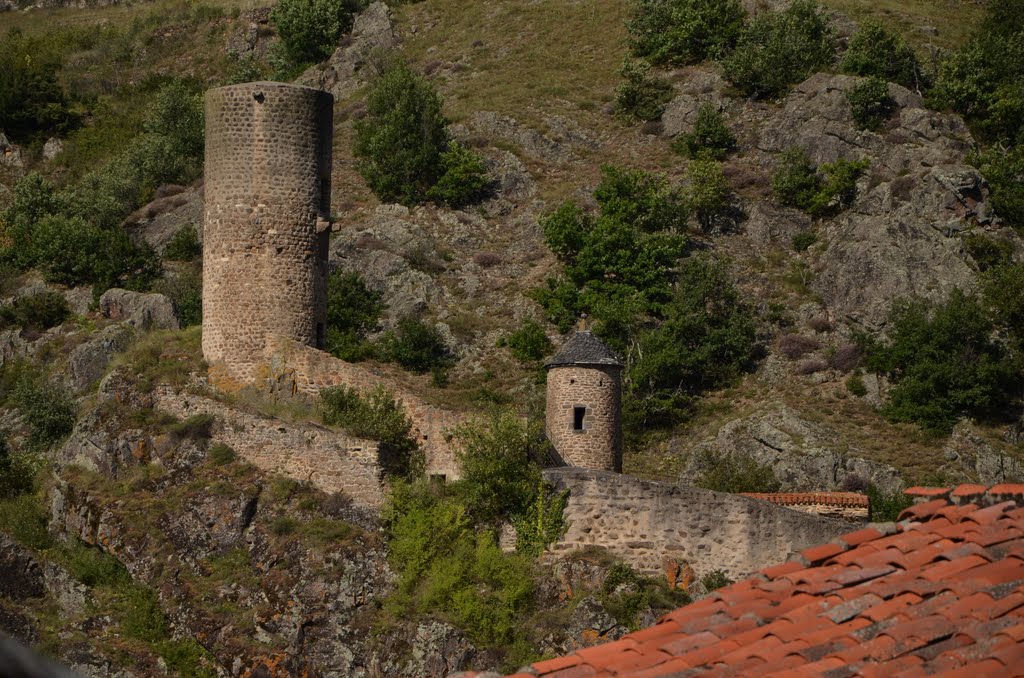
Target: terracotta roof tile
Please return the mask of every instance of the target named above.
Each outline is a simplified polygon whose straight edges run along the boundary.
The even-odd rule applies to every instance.
[[[581,678],[585,676],[653,678],[699,674],[813,676],[963,675],[972,678],[1024,674],[1024,485],[981,486],[963,485],[956,488],[913,488],[907,492],[920,501],[902,514],[900,523],[872,526],[852,532],[833,543],[807,549],[794,560],[762,570],[757,576],[721,589],[711,596],[665,615],[656,625],[614,642],[535,664],[532,669],[545,678]]]
[[[838,507],[869,508],[869,500],[866,494],[852,492],[802,492],[800,493],[740,493],[744,496],[786,506],[807,506],[820,505]]]

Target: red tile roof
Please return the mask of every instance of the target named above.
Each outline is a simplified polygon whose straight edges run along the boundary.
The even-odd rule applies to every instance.
[[[806,505],[823,505],[827,506],[867,508],[869,504],[867,495],[854,492],[804,492],[800,493],[742,493],[743,496],[758,499],[785,506]]]
[[[635,678],[706,673],[716,675],[851,676],[934,675],[970,677],[1024,675],[1024,485],[962,486],[947,489],[913,488],[907,491],[920,502],[900,514],[901,522],[873,525],[845,535],[834,542],[805,550],[794,560],[769,568],[666,615],[653,626],[616,641],[532,665],[516,676],[546,676],[552,678],[627,676]]]

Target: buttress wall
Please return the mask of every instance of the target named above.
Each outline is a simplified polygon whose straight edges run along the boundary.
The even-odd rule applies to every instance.
[[[273,82],[255,82],[208,90],[205,101],[206,130],[204,251],[203,264],[203,352],[215,380],[224,377],[243,384],[253,382],[270,336],[283,336],[316,348],[325,343],[327,258],[329,232],[333,97],[325,91]]]

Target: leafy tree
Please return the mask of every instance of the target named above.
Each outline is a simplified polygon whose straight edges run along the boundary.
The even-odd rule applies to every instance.
[[[631,419],[639,426],[670,424],[682,418],[693,397],[707,390],[727,384],[747,368],[753,357],[756,338],[756,328],[751,311],[732,284],[725,264],[705,257],[694,257],[681,268],[672,300],[665,311],[666,319],[660,326],[640,334],[638,356],[629,369],[629,406]]]
[[[949,433],[958,419],[965,416],[990,417],[1005,411],[1007,404],[1018,397],[1020,373],[1001,344],[992,339],[993,325],[979,301],[956,289],[945,303],[934,308],[919,299],[895,304],[888,320],[891,330],[888,340],[866,342],[868,367],[889,377],[895,383],[883,412],[892,420],[914,422],[933,433]]]
[[[328,281],[327,324],[327,350],[337,357],[354,362],[372,355],[374,348],[367,342],[367,336],[378,329],[380,316],[386,307],[382,300],[382,294],[368,288],[360,275],[354,271],[341,274],[333,274]]]
[[[665,78],[650,75],[650,65],[645,61],[625,58],[620,71],[623,81],[616,90],[616,105],[619,111],[632,118],[639,121],[655,120],[661,116],[667,104],[672,98],[674,90],[670,81]]]
[[[407,317],[400,320],[395,331],[389,332],[380,340],[380,355],[385,360],[398,363],[407,369],[420,373],[426,373],[436,368],[445,369],[454,363],[455,357],[438,331],[420,320],[411,317]]]
[[[693,63],[724,56],[734,45],[741,32],[746,13],[738,0],[636,0],[633,6],[632,17],[627,24],[633,53],[656,64],[678,64]]]
[[[972,161],[982,173],[989,185],[992,205],[997,214],[1020,231],[1024,229],[1024,143],[1018,146],[1007,148],[997,146],[975,156]]]
[[[887,82],[880,77],[874,76],[865,80],[846,93],[856,125],[862,130],[877,130],[898,109],[895,100],[890,96]]]
[[[77,117],[57,77],[62,66],[58,57],[37,38],[31,38],[14,29],[0,40],[0,129],[16,142],[30,141],[66,131],[75,124]]]
[[[900,35],[891,32],[875,21],[865,21],[858,29],[851,39],[840,65],[841,71],[854,75],[875,77],[913,89],[920,88],[924,83],[920,65],[913,50]]]
[[[692,132],[679,135],[672,143],[673,149],[692,158],[702,154],[707,154],[716,159],[721,160],[736,147],[736,137],[728,127],[722,114],[715,106],[709,103],[705,103],[700,106]]]
[[[550,352],[552,346],[543,327],[533,319],[526,319],[519,328],[501,340],[500,345],[508,347],[517,359],[524,362],[541,360]]]
[[[168,243],[164,251],[164,259],[174,261],[191,261],[199,257],[202,253],[202,246],[198,239],[198,233],[195,225],[190,223],[180,228]]]
[[[757,98],[777,97],[785,93],[789,86],[803,80],[815,72],[831,64],[835,54],[835,38],[827,18],[814,0],[796,0],[782,11],[760,13],[745,27],[732,54],[724,59],[723,64],[726,78],[746,94]]]
[[[177,154],[201,162],[204,154],[204,122],[203,89],[201,83],[178,78],[171,81],[157,91],[148,109],[144,126],[145,132],[165,138],[172,144]]]
[[[988,270],[982,275],[981,284],[983,300],[993,315],[998,328],[1005,332],[1016,347],[1019,359],[1024,351],[1024,295],[1020,294],[1024,287],[1024,264],[1007,261]]]
[[[294,62],[302,64],[318,62],[330,56],[338,45],[342,35],[351,28],[355,14],[364,6],[362,0],[279,0],[272,10],[270,18],[280,37],[286,53]]]
[[[427,80],[415,74],[405,64],[397,63],[387,67],[371,88],[367,101],[367,116],[356,123],[356,137],[354,153],[359,160],[359,171],[377,197],[383,201],[414,205],[430,198],[454,205],[461,205],[479,196],[485,186],[482,164],[469,150],[451,143],[446,128],[446,121],[441,112],[441,98]]]
[[[689,174],[691,183],[689,194],[689,205],[702,229],[707,232],[713,230],[716,220],[729,206],[729,189],[720,163],[711,156],[702,156],[691,161],[689,167]]]
[[[990,237],[980,232],[974,231],[962,236],[963,247],[976,263],[981,272],[1012,262],[1013,244],[1005,240],[998,240]]]

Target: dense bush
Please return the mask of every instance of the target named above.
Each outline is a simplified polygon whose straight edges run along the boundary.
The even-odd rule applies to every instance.
[[[643,427],[673,424],[685,417],[693,397],[728,383],[748,367],[753,358],[756,336],[752,310],[744,303],[731,281],[725,264],[705,257],[690,258],[681,268],[672,299],[665,310],[665,320],[660,326],[639,334],[638,356],[629,369],[629,392],[627,412],[633,426]]]
[[[32,379],[23,379],[15,388],[12,395],[13,401],[29,430],[26,442],[30,449],[39,451],[48,449],[71,433],[76,419],[76,407],[70,395],[63,387],[56,384]]]
[[[1024,84],[1019,77],[1024,69],[1024,9],[1018,0],[991,0],[986,7],[986,16],[970,41],[962,48],[950,54],[940,62],[935,87],[931,94],[938,104],[948,106],[966,117],[976,133],[990,141],[1001,141],[1013,144],[1024,144]]]
[[[446,369],[455,362],[455,355],[445,342],[440,333],[434,328],[415,318],[407,317],[400,320],[396,329],[385,334],[380,341],[380,357],[386,361],[395,362],[412,371],[419,373],[425,373],[437,369]]]
[[[1024,231],[1024,141],[1022,144],[1011,148],[994,147],[974,157],[972,161],[980,170],[988,183],[991,193],[990,200],[995,211],[1002,218],[1020,231]]]
[[[13,142],[26,142],[65,132],[76,122],[77,116],[58,78],[61,65],[59,58],[43,45],[41,39],[29,37],[13,29],[0,39],[0,128]]]
[[[507,346],[517,359],[524,362],[541,360],[550,352],[552,345],[543,327],[531,319],[527,319],[513,332],[501,340],[500,345]]]
[[[988,269],[982,277],[981,284],[983,298],[995,321],[997,328],[1006,334],[1015,347],[1019,358],[1024,351],[1024,297],[1021,293],[1024,288],[1024,263],[1007,263]]]
[[[199,241],[196,227],[192,224],[186,224],[177,231],[167,245],[163,255],[165,259],[173,261],[191,261],[202,255],[202,246]]]
[[[381,201],[413,205],[430,198],[443,202],[460,205],[479,196],[485,185],[482,162],[470,151],[451,142],[441,110],[441,98],[429,82],[421,76],[415,74],[403,63],[389,65],[373,84],[368,96],[366,117],[357,122],[354,154],[359,160],[358,170]]]
[[[746,13],[739,0],[636,0],[632,9],[632,18],[627,24],[631,49],[636,56],[644,58],[656,64],[678,64],[693,63],[724,56],[734,45],[742,29]]]
[[[805,251],[817,242],[818,237],[816,232],[812,230],[808,230],[806,231],[802,231],[794,235],[791,241],[794,251],[801,252]]]
[[[977,231],[973,231],[963,236],[962,241],[965,250],[973,259],[981,272],[1012,262],[1013,247],[1012,243],[1005,240],[997,240]]]
[[[276,29],[287,54],[294,62],[302,64],[318,62],[330,56],[339,44],[341,36],[351,28],[355,14],[365,4],[360,0],[279,0],[274,6],[270,18]]]
[[[687,220],[686,198],[682,192],[669,186],[665,177],[606,165],[602,170],[602,180],[594,193],[600,209],[599,215],[589,214],[570,202],[540,220],[546,243],[565,265],[562,279],[549,278],[546,285],[532,293],[561,331],[567,331],[582,312],[587,312],[595,322],[595,330],[617,347],[623,346],[629,330],[638,318],[671,299],[671,275],[677,261],[684,254],[686,241],[682,234]]]
[[[669,589],[661,579],[643,576],[624,563],[616,562],[610,567],[601,587],[599,602],[618,621],[631,631],[638,631],[644,624],[643,613],[654,612],[656,615],[673,610],[691,602],[690,596],[685,592],[675,589]]]
[[[716,159],[720,160],[736,146],[736,137],[728,127],[722,114],[715,106],[709,103],[700,105],[692,132],[679,135],[672,143],[672,149],[694,158],[701,154],[708,154]]]
[[[876,22],[867,21],[860,26],[849,42],[848,48],[841,61],[840,67],[843,72],[855,75],[874,77],[899,84],[910,89],[920,89],[924,84],[920,65],[913,50],[900,35],[892,33]]]
[[[364,394],[350,388],[341,386],[322,390],[319,395],[319,411],[324,424],[343,427],[351,435],[379,441],[386,452],[385,471],[393,475],[409,475],[420,471],[419,448],[411,434],[412,425],[401,403],[395,401],[393,395],[381,386]]]
[[[784,94],[790,85],[800,82],[815,72],[828,66],[833,62],[835,51],[835,37],[826,17],[814,0],[796,0],[782,11],[760,13],[745,27],[732,54],[723,61],[725,77],[746,94],[755,97],[776,97]]]
[[[825,163],[816,169],[803,149],[793,147],[783,153],[779,167],[773,177],[772,185],[776,196],[782,204],[801,209],[816,217],[823,218],[833,216],[850,205],[856,197],[856,181],[869,165],[868,160],[852,161],[841,159],[833,163]]]
[[[780,490],[781,484],[771,466],[759,463],[753,456],[739,452],[729,455],[717,455],[710,450],[705,450],[700,457],[702,472],[693,482],[696,486],[715,491],[734,493],[759,492],[776,492]]]
[[[38,469],[38,460],[30,455],[11,452],[5,433],[0,438],[0,500],[9,499],[32,491],[34,484],[35,475]]]
[[[190,176],[198,176],[201,172],[205,141],[204,128],[203,85],[198,82],[181,79],[173,79],[158,90],[147,110],[144,128],[146,133],[166,139],[173,148],[175,154],[193,161],[198,166],[191,171]]]
[[[46,290],[29,296],[16,298],[12,303],[0,306],[0,328],[19,327],[28,333],[39,333],[63,323],[71,313],[70,308],[65,297],[60,293],[50,290]]]
[[[729,585],[735,582],[722,570],[716,569],[705,574],[701,579],[702,584],[708,592],[711,592]]]
[[[655,120],[661,116],[673,95],[672,83],[666,78],[650,75],[650,65],[642,60],[635,60],[626,58],[619,73],[623,79],[616,91],[616,109],[627,116],[640,121]]]
[[[690,185],[688,196],[688,204],[702,230],[706,232],[713,231],[717,221],[730,207],[729,197],[730,193],[721,164],[712,157],[702,155],[690,162],[688,170]]]
[[[153,290],[168,297],[173,305],[175,314],[182,328],[198,325],[202,324],[202,272],[198,265],[181,269],[175,274],[161,279],[153,286]]]
[[[871,522],[891,522],[897,520],[902,511],[913,505],[913,498],[898,490],[890,494],[882,491],[871,483],[866,490],[869,500],[870,518]]]
[[[866,341],[867,367],[889,377],[894,384],[883,412],[892,420],[913,422],[934,433],[949,433],[960,417],[999,417],[1019,396],[1020,373],[1001,344],[993,339],[993,325],[979,301],[956,289],[945,303],[934,308],[919,299],[895,304],[889,319],[890,334],[887,340]]]
[[[897,110],[897,105],[894,99],[890,96],[887,82],[881,78],[874,76],[863,81],[846,93],[854,121],[859,128],[865,130],[877,130]]]
[[[326,349],[332,354],[344,360],[354,362],[373,355],[373,347],[367,340],[367,336],[378,329],[380,316],[385,308],[381,293],[368,288],[360,275],[354,272],[332,274],[328,281]]]

